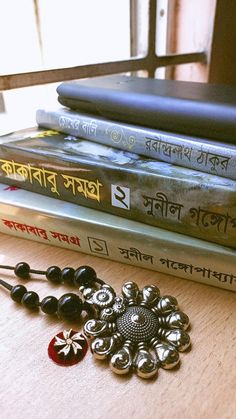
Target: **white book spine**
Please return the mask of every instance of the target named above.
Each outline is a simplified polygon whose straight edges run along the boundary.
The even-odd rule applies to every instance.
[[[105,223],[90,219],[80,219],[68,214],[64,216],[5,203],[0,203],[0,231],[6,234],[68,249],[156,271],[234,291],[236,291],[236,251],[222,246],[209,243],[198,239],[194,239],[149,226],[144,226],[143,232],[141,223],[124,220],[124,225],[115,222],[116,217],[112,216],[109,218],[115,223]]]

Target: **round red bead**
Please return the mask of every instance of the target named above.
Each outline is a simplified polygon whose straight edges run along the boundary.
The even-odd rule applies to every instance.
[[[48,354],[51,359],[57,364],[63,366],[70,366],[76,364],[82,360],[86,354],[88,348],[88,344],[86,338],[80,333],[73,330],[65,330],[58,333],[50,342],[48,348]]]

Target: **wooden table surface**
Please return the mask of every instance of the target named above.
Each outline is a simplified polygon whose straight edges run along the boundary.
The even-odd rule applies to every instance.
[[[192,344],[191,352],[181,354],[181,367],[175,371],[160,370],[156,380],[143,380],[134,375],[128,377],[114,375],[104,362],[95,361],[89,351],[81,363],[67,368],[55,365],[48,357],[47,350],[49,342],[55,334],[69,326],[61,321],[49,319],[47,315],[31,313],[10,299],[9,292],[1,287],[0,292],[0,322],[1,326],[0,367],[1,378],[0,385],[1,408],[0,413],[1,419],[36,418],[104,418],[179,418],[236,418],[236,293],[213,287],[94,257],[79,253],[0,234],[0,264],[14,265],[20,261],[27,261],[32,268],[43,270],[52,265],[77,267],[84,264],[93,266],[99,277],[112,285],[119,294],[123,281],[134,280],[141,287],[149,283],[157,284],[163,294],[170,294],[176,296],[182,310],[187,313],[191,321],[190,333]],[[58,297],[69,290],[63,286],[56,287],[50,284],[41,276],[29,281],[26,288],[37,291],[41,297],[52,294]],[[7,280],[12,284],[19,283],[11,272],[1,270],[1,278]]]

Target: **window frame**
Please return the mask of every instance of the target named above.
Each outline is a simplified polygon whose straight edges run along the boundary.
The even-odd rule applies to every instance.
[[[119,73],[136,72],[142,70],[146,71],[148,77],[155,77],[156,68],[196,62],[206,63],[207,55],[205,50],[179,54],[167,54],[157,55],[156,50],[156,32],[157,10],[157,0],[149,0],[147,10],[147,50],[146,54],[140,54],[140,47],[139,26],[143,17],[142,13],[143,9],[143,0],[130,0],[131,32],[131,55],[130,59],[109,62],[105,62],[94,64],[82,65],[66,68],[59,68],[47,70],[12,74],[8,74],[0,76],[0,91],[58,82],[75,79],[97,76]]]

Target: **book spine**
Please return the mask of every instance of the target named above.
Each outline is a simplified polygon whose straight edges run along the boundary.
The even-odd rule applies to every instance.
[[[235,262],[236,252],[217,245],[210,246],[202,244],[202,249],[198,240],[192,241],[192,245],[186,245],[179,235],[179,240],[169,237],[163,238],[163,235],[144,233],[138,229],[123,228],[94,222],[76,219],[72,219],[58,215],[53,216],[43,212],[15,206],[8,203],[0,205],[0,232],[17,237],[88,254],[167,274],[233,291],[236,291],[236,267]]]
[[[36,120],[39,126],[56,130],[71,135],[114,147],[122,150],[129,151],[145,156],[169,163],[236,180],[236,146],[208,140],[203,138],[191,137],[166,132],[113,121],[95,116],[97,115],[90,116],[80,113],[61,109],[54,111],[39,109],[36,113]]]
[[[28,190],[103,211],[119,216],[195,237],[206,239],[213,242],[227,246],[236,247],[236,182],[218,177],[209,175],[208,180],[199,172],[195,172],[191,177],[191,171],[184,169],[190,177],[186,177],[186,172],[181,173],[173,166],[162,163],[163,166],[158,165],[159,173],[155,169],[155,162],[144,162],[130,167],[108,163],[107,164],[91,159],[71,161],[56,157],[46,153],[40,155],[29,151],[11,148],[3,145],[0,152],[0,182],[18,186]],[[145,170],[147,164],[150,170]]]

